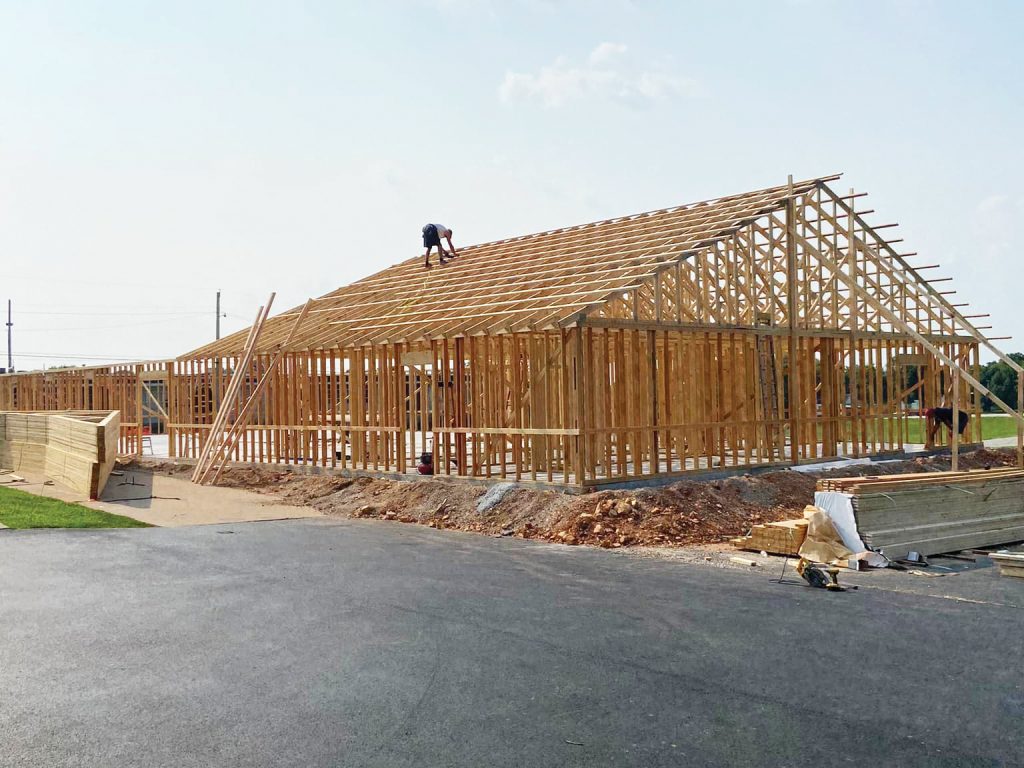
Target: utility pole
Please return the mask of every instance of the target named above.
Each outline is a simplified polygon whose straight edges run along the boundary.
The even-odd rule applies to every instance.
[[[12,342],[12,328],[13,324],[12,319],[12,303],[10,299],[8,301],[8,316],[6,325],[7,327],[7,339],[8,357],[7,372],[13,372]]]
[[[221,291],[217,289],[216,296],[216,339],[219,340],[221,336],[220,326],[221,314]]]

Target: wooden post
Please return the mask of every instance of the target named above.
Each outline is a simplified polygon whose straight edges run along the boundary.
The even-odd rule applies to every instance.
[[[953,380],[953,417],[952,422],[953,426],[951,440],[951,471],[956,472],[959,468],[959,449],[960,399],[959,395],[960,391],[959,385],[960,377],[959,367],[952,368]]]
[[[586,382],[589,377],[589,371],[584,368],[583,334],[584,330],[582,325],[578,325],[575,330],[575,397],[577,440],[577,471],[576,484],[582,487],[586,481],[588,465],[588,454],[587,445],[589,437],[587,430],[586,419],[587,406],[585,398],[587,389]]]
[[[860,317],[858,309],[858,297],[855,290],[850,290],[848,296],[850,339],[850,359],[849,378],[851,443],[854,457],[859,457],[861,453],[859,421],[859,403],[857,354],[857,349],[855,333],[860,327]],[[858,282],[858,274],[854,215],[852,206],[848,212],[846,238],[847,236],[847,267],[849,276],[854,283]],[[852,200],[855,193],[851,186],[849,194]]]
[[[1024,468],[1024,422],[1018,421],[1017,428],[1017,454],[1018,466]],[[1024,417],[1024,373],[1018,372],[1017,379],[1017,405],[1019,413]]]
[[[800,405],[799,375],[797,368],[797,357],[796,320],[798,303],[797,298],[795,201],[793,195],[793,176],[788,176],[788,196],[786,202],[786,233],[787,309],[789,333],[788,338],[788,418],[790,438],[790,460],[795,464],[799,459],[799,447],[797,415]]]
[[[657,383],[658,379],[657,368],[657,340],[655,331],[649,330],[648,334],[649,374],[650,372],[649,393],[651,420],[651,449],[650,472],[656,475],[659,471],[660,442],[658,428],[659,419],[658,414],[659,407]]]
[[[175,458],[177,454],[175,429],[174,424],[179,418],[177,400],[177,383],[175,375],[176,363],[172,361],[168,361],[165,366],[166,370],[167,418],[166,431],[168,443],[168,458]]]
[[[135,455],[141,457],[142,453],[143,419],[143,379],[142,377],[144,366],[140,364],[134,365],[135,381],[135,414],[136,428]]]

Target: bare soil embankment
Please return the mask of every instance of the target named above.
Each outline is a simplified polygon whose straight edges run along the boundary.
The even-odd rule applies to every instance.
[[[930,457],[896,462],[851,466],[808,472],[782,470],[715,480],[684,480],[662,487],[571,495],[510,485],[485,487],[437,478],[424,482],[304,474],[279,468],[229,468],[223,473],[219,485],[256,491],[290,504],[312,507],[330,516],[368,518],[427,525],[431,527],[614,548],[638,545],[683,546],[722,542],[745,533],[755,524],[799,517],[805,505],[812,502],[816,479],[826,476],[888,475],[949,469],[950,457]],[[1015,458],[1010,450],[981,450],[960,456],[960,469],[1013,465]],[[128,467],[187,478],[193,468],[167,461],[141,459],[129,462]]]

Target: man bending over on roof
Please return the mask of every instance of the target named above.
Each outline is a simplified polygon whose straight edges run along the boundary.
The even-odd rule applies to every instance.
[[[953,423],[953,408],[930,408],[925,411],[927,422],[927,429],[926,448],[933,448],[935,437],[941,425],[945,425],[952,435]],[[962,436],[969,421],[969,414],[960,409],[958,421],[958,433]]]
[[[444,264],[446,261],[445,257],[453,258],[458,255],[451,239],[452,233],[451,229],[441,224],[429,223],[422,228],[423,244],[426,249],[425,258],[425,267],[430,267],[430,257],[431,251],[434,246],[438,248],[440,264]],[[446,240],[451,251],[450,255],[445,251],[441,243],[442,237]]]

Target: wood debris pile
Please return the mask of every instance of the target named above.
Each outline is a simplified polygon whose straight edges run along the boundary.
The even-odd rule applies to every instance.
[[[731,543],[738,549],[766,552],[770,554],[790,556],[798,556],[800,548],[806,538],[808,522],[805,518],[804,519],[787,520],[754,526],[747,536],[732,539]]]

